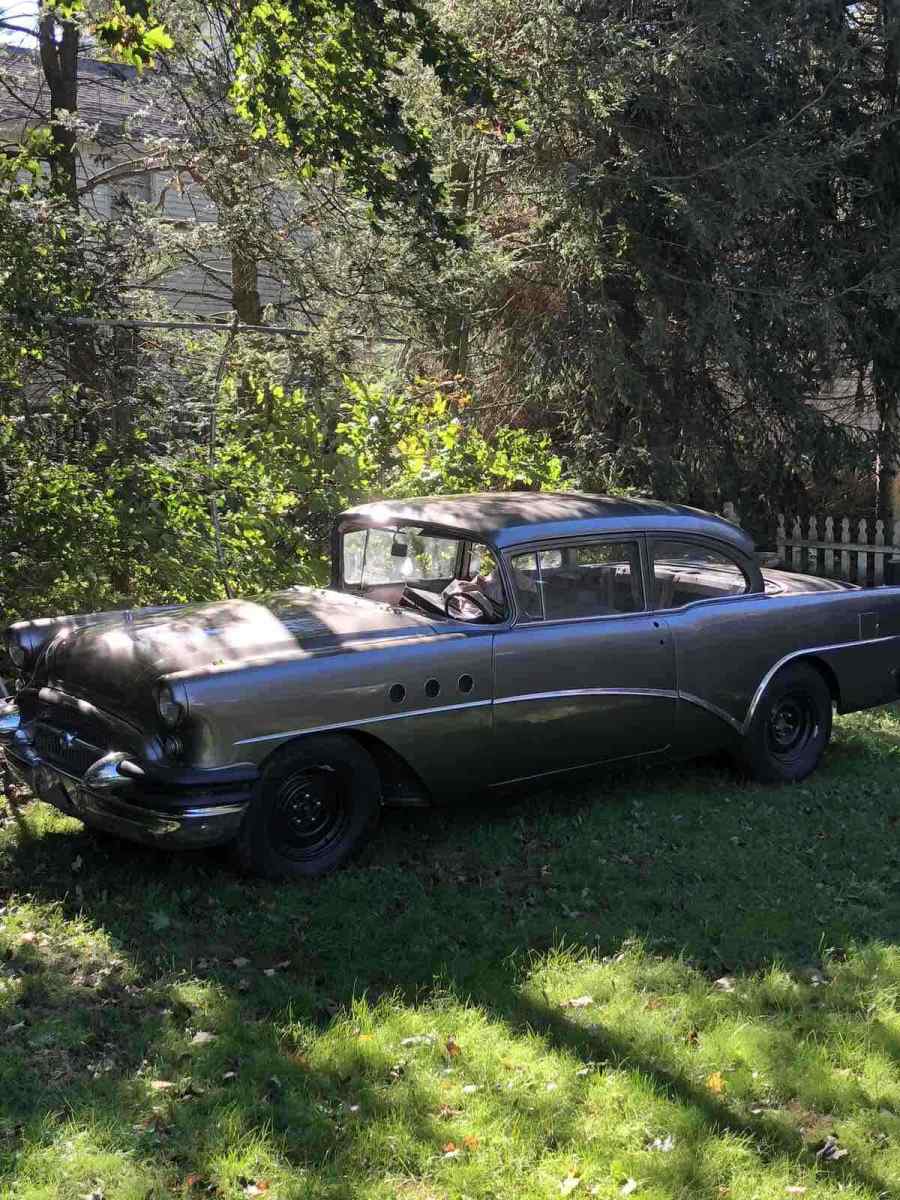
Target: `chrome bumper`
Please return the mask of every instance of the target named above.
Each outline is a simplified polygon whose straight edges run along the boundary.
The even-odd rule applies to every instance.
[[[140,843],[183,848],[198,848],[226,843],[236,835],[255,790],[259,772],[251,766],[213,770],[165,768],[145,769],[122,753],[111,752],[94,763],[82,777],[72,775],[38,754],[14,706],[0,703],[0,748],[4,749],[7,766],[14,779],[28,787],[38,798],[83,821],[87,825]]]

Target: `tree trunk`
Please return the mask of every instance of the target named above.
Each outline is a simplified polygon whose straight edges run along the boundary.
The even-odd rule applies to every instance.
[[[232,306],[242,324],[257,325],[261,324],[262,308],[258,287],[258,264],[255,258],[249,255],[240,247],[232,246]]]
[[[876,446],[876,516],[891,527],[894,521],[900,519],[900,394],[894,380],[876,365],[873,375],[878,424]]]
[[[54,10],[45,8],[41,10],[38,26],[38,39],[42,69],[49,89],[51,128],[54,145],[50,160],[51,179],[54,190],[76,208],[78,203],[75,151],[76,136],[74,131],[60,121],[62,112],[76,113],[78,104],[78,50],[80,33],[78,27],[74,22],[58,18]]]
[[[444,320],[443,343],[443,355],[444,369],[449,376],[465,376],[468,366],[468,322],[462,309],[451,301]],[[455,159],[451,167],[449,193],[454,214],[461,221],[467,214],[471,188],[471,170],[469,162],[460,157]]]

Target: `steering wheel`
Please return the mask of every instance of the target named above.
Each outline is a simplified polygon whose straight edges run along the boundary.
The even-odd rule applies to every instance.
[[[448,617],[455,620],[470,621],[482,621],[494,623],[497,619],[495,610],[490,600],[478,591],[453,592],[445,599],[445,610]]]

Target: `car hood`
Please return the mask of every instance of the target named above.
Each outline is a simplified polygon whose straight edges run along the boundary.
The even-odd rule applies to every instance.
[[[326,589],[296,588],[249,600],[230,600],[190,606],[146,616],[128,614],[81,628],[66,629],[49,644],[40,670],[42,681],[108,710],[141,717],[155,714],[154,684],[166,675],[226,665],[235,667],[274,658],[298,658],[310,653],[339,651],[343,644],[435,636],[436,630],[425,617],[370,600]]]

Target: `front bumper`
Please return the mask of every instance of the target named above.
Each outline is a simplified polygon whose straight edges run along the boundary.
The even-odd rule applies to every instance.
[[[249,764],[217,769],[178,768],[140,765],[123,752],[109,752],[90,766],[83,775],[75,775],[39,755],[25,725],[15,719],[14,706],[0,704],[0,746],[4,750],[8,769],[15,780],[27,786],[36,796],[90,826],[140,843],[178,848],[199,848],[223,844],[235,837],[258,784],[258,770]]]

